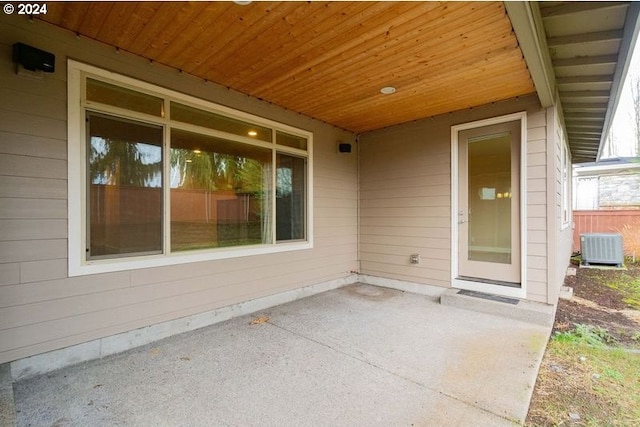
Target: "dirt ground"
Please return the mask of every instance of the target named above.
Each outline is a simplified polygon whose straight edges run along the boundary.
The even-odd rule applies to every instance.
[[[624,301],[625,295],[618,290],[603,285],[604,282],[615,283],[623,275],[635,278],[640,278],[640,265],[631,265],[624,271],[614,269],[578,268],[576,276],[566,276],[565,285],[573,288],[573,300],[559,300],[554,326],[554,333],[558,331],[563,332],[573,328],[575,324],[581,324],[597,326],[607,329],[611,335],[615,337],[620,345],[634,347],[639,343],[632,336],[640,330],[640,311],[633,309],[631,305]]]

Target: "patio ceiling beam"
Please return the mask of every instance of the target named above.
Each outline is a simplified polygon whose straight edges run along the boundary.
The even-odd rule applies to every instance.
[[[561,58],[552,60],[555,67],[580,67],[590,65],[615,65],[618,59],[617,55],[601,55],[597,56],[583,56],[572,58]]]
[[[603,120],[602,115],[598,113],[576,112],[565,112],[564,116],[566,120],[575,119],[581,119],[588,120],[601,121]]]
[[[588,157],[586,156],[588,156],[592,158],[597,154],[597,146],[596,148],[595,144],[593,149],[577,147],[571,147],[572,153],[578,153],[582,156]]]
[[[571,146],[572,152],[575,153],[579,153],[583,155],[587,155],[593,156],[597,154],[597,144],[594,144],[590,147]]]
[[[541,14],[543,18],[565,15],[580,12],[625,6],[626,6],[627,2],[601,2],[596,1],[592,2],[574,2],[546,8],[543,10]]]
[[[579,130],[566,131],[570,135],[577,136],[581,138],[585,138],[592,139],[595,137],[599,138],[599,131],[598,133],[591,131],[587,130],[583,130],[577,129]]]
[[[539,7],[536,2],[516,1],[508,1],[504,4],[528,68],[542,106],[547,107],[554,105],[556,91],[555,86],[555,74],[553,69]]]
[[[609,98],[610,93],[606,90],[583,90],[581,91],[564,91],[560,92],[560,94],[562,99],[573,98]]]
[[[566,123],[567,127],[576,127],[594,129],[602,129],[602,125],[595,121],[585,121],[573,119],[571,120],[567,120]]]
[[[586,131],[591,131],[598,132],[598,133],[602,132],[602,125],[584,126],[582,126],[578,124],[571,123],[567,123],[567,127],[569,127],[575,130],[579,130],[578,129]]]
[[[548,46],[553,47],[585,43],[607,41],[614,41],[621,40],[623,36],[623,30],[611,30],[609,31],[595,32],[564,36],[552,37],[548,39]]]
[[[587,83],[609,83],[613,82],[613,75],[590,75],[586,76],[575,76],[557,77],[557,84],[564,84]]]
[[[595,136],[599,137],[600,133],[599,131],[593,130],[588,130],[583,128],[567,127],[567,133],[570,135],[580,135],[589,136],[587,135]]]
[[[607,105],[606,103],[564,103],[563,106],[565,111],[572,111],[576,110],[585,111],[606,111]]]
[[[591,138],[593,139],[577,137],[572,139],[572,145],[575,147],[592,148],[596,149],[599,142],[599,138]]]

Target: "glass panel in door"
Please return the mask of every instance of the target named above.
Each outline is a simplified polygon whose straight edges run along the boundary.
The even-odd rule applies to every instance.
[[[519,172],[519,154],[520,136],[519,121],[462,131],[459,135],[459,200],[458,225],[459,247],[459,277],[467,279],[479,279],[493,283],[514,286],[520,286]]]

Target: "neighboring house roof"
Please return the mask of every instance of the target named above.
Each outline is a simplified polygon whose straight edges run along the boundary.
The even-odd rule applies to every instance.
[[[574,175],[579,177],[584,176],[616,175],[633,174],[640,174],[640,157],[621,157],[619,158],[614,158],[602,159],[597,162],[593,162],[574,165]]]
[[[640,204],[640,157],[624,157],[618,158],[603,159],[597,162],[574,165],[573,170],[574,179],[573,204],[574,209],[581,210],[591,210],[617,208],[637,208]]]
[[[628,2],[552,2],[541,4],[529,2],[254,2],[245,7],[229,2],[51,2],[47,14],[33,17],[132,53],[272,103],[358,133],[537,92],[543,106],[553,105],[559,92],[574,162],[595,161],[613,115],[638,31],[639,4]],[[396,88],[395,94],[383,95],[379,90],[387,85]]]

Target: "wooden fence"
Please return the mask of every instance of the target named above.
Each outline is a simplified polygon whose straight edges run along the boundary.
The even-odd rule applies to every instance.
[[[634,210],[577,210],[573,212],[574,227],[573,238],[573,247],[574,251],[580,251],[580,235],[586,233],[618,233],[622,234],[626,255],[640,256],[640,209]]]

